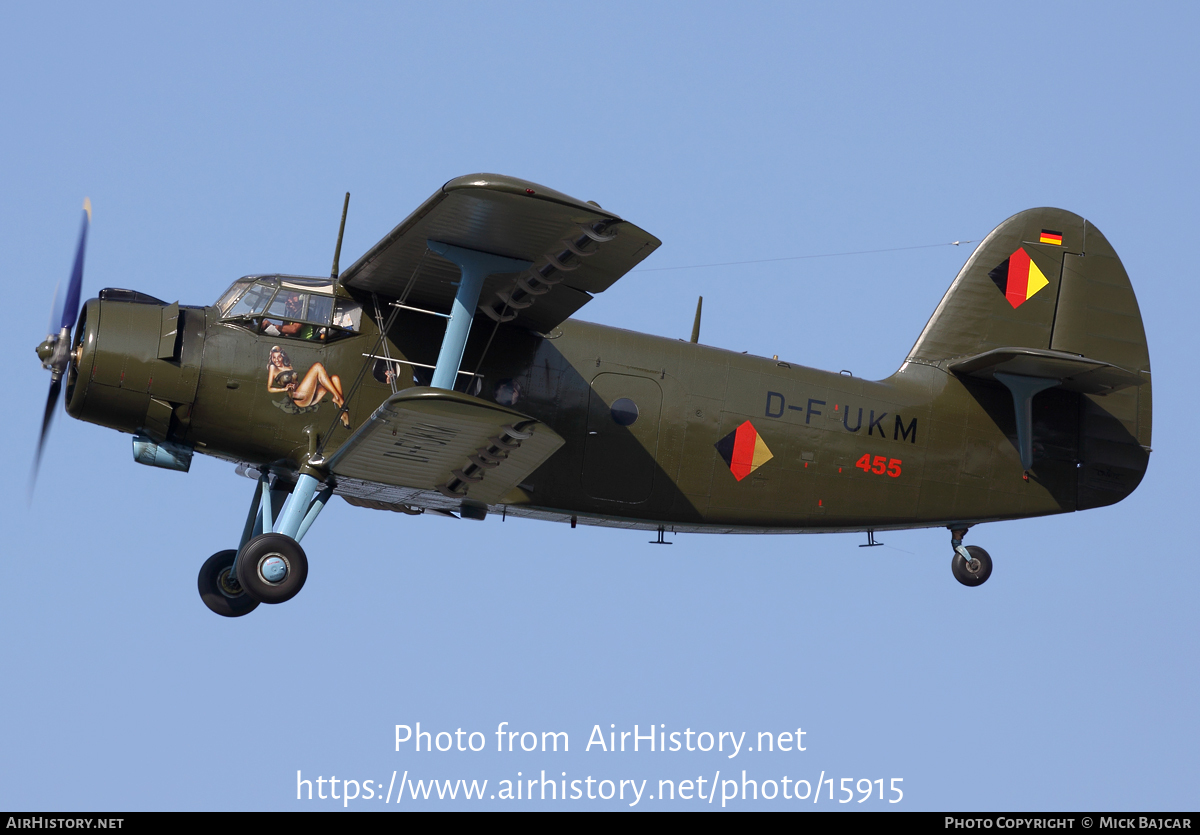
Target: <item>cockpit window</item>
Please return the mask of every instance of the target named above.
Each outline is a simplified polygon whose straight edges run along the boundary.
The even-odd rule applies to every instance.
[[[361,305],[350,300],[338,299],[336,301],[333,324],[337,327],[356,332],[359,330],[362,312]]]
[[[298,292],[285,289],[277,293],[266,314],[270,317],[285,318],[295,320],[304,320],[304,309],[307,296]]]
[[[330,322],[333,303],[332,297],[314,295],[309,297],[306,318],[310,321],[325,323]]]
[[[241,279],[222,296],[217,305],[224,320],[229,324],[247,328],[274,337],[288,337],[305,340],[326,341],[358,332],[361,320],[361,305],[351,300],[334,298],[332,279],[280,276],[258,276]]]

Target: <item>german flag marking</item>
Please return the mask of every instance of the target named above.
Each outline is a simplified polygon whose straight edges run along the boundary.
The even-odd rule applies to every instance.
[[[749,419],[715,444],[716,449],[729,468],[738,482],[774,457],[762,437],[756,432]]]
[[[1048,280],[1023,248],[1019,248],[1006,260],[989,272],[989,276],[1014,309],[1030,299],[1035,294],[1048,285]]]
[[[1061,232],[1043,229],[1040,234],[1039,243],[1045,244],[1062,245],[1063,241],[1063,236]]]

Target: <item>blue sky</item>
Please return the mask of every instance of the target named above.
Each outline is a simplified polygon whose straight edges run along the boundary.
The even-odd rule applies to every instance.
[[[1193,558],[1195,284],[1186,265],[1197,222],[1195,6],[925,4],[919,10],[875,4],[254,4],[184,6],[7,5],[0,12],[7,45],[0,57],[0,247],[20,312],[0,334],[14,374],[2,419],[11,454],[0,575],[0,807],[54,809],[343,809],[341,803],[295,801],[295,773],[343,779],[515,779],[516,772],[616,779],[721,779],[903,778],[904,801],[813,807],[963,810],[1195,809],[1198,771],[1196,562]],[[704,343],[880,379],[896,368],[971,249],[965,246],[653,273],[654,268],[977,240],[1016,210],[1057,205],[1092,219],[1119,251],[1137,291],[1154,365],[1154,454],[1143,486],[1121,505],[1074,515],[977,527],[967,540],[990,550],[997,568],[986,586],[967,590],[951,579],[948,534],[940,529],[880,535],[888,548],[858,550],[862,536],[676,537],[671,548],[650,548],[647,534],[490,518],[482,524],[372,512],[334,501],[304,542],[312,570],[297,599],[232,622],[212,616],[197,599],[194,576],[207,555],[235,544],[253,485],[220,461],[198,458],[188,476],[135,465],[127,437],[58,415],[32,505],[24,494],[48,379],[34,358],[55,285],[68,275],[83,195],[95,206],[83,294],[121,285],[184,303],[209,303],[240,274],[328,271],[343,192],[353,192],[342,260],[350,263],[449,178],[478,171],[510,173],[604,205],[663,239],[660,251],[580,313],[587,321],[686,338],[697,295],[705,295]],[[584,752],[593,725],[721,732],[805,729],[806,752]],[[394,751],[395,724],[482,732],[491,744],[483,753]],[[568,731],[568,754],[495,753],[498,723],[517,731]],[[580,800],[553,808],[625,809],[621,801]],[[792,808],[781,798],[727,808]],[[422,801],[427,808],[466,808],[463,801]]]

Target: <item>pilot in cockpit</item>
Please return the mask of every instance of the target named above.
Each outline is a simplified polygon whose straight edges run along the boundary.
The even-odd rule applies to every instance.
[[[292,319],[292,321],[281,321],[278,325],[265,318],[261,321],[264,333],[273,336],[283,335],[290,336],[296,335],[303,327],[301,321],[294,321],[301,318],[303,302],[300,292],[288,292],[284,300],[284,314],[287,319]]]

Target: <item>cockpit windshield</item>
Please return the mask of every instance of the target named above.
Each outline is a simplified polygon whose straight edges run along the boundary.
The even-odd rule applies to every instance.
[[[237,301],[225,315],[226,318],[233,318],[251,315],[262,312],[273,293],[273,288],[258,284],[251,284],[245,293],[241,294]]]
[[[222,316],[228,316],[230,309],[240,296],[252,282],[250,279],[239,279],[223,294],[216,304]]]
[[[361,320],[361,306],[353,300],[334,297],[332,279],[272,275],[268,276],[252,276],[237,280],[217,302],[222,321],[272,336],[281,336],[314,341],[326,341],[358,331]]]

